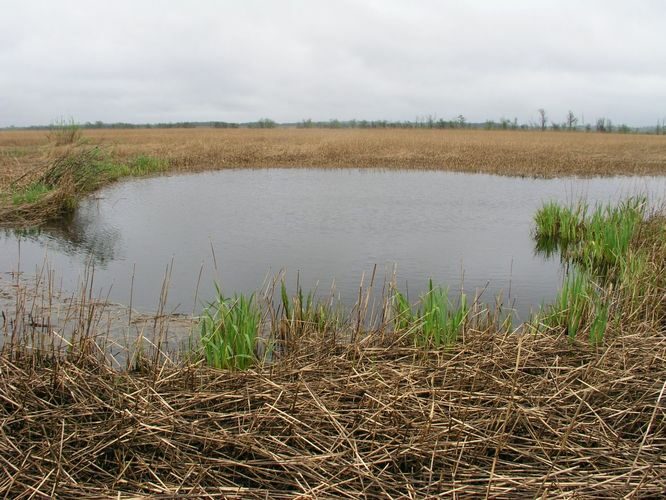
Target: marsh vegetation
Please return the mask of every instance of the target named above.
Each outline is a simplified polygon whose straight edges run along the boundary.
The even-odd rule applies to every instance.
[[[231,168],[283,167],[436,169],[441,170],[547,177],[570,175],[590,176],[663,174],[666,167],[665,136],[648,135],[592,134],[570,132],[548,133],[526,131],[397,129],[361,130],[335,129],[290,129],[286,128],[254,129],[115,129],[85,130],[76,144],[98,145],[108,151],[114,162],[125,163],[140,155],[157,158],[167,163],[170,171],[196,171]],[[4,189],[12,180],[33,168],[47,168],[51,161],[70,146],[56,146],[46,136],[45,131],[0,131],[0,189]]]
[[[112,159],[109,152],[98,147],[82,146],[59,152],[45,168],[28,171],[10,183],[6,191],[0,194],[0,225],[36,226],[63,216],[73,212],[82,198],[103,186],[125,177],[136,177],[165,171],[168,166],[165,162],[152,157],[140,155],[120,163]]]

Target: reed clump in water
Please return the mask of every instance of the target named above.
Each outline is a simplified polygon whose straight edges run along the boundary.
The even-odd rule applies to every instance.
[[[634,321],[658,317],[658,322],[664,319],[664,300],[659,295],[666,285],[664,278],[666,255],[666,244],[664,216],[658,213],[649,213],[646,197],[633,197],[614,205],[598,205],[590,211],[588,205],[582,202],[569,207],[547,202],[537,213],[535,236],[537,250],[549,253],[557,250],[568,269],[556,301],[535,319],[538,328],[564,328],[570,340],[575,340],[580,332],[588,333],[590,343],[597,344],[602,341],[609,324],[614,323],[626,328]]]
[[[200,340],[207,363],[213,367],[223,369],[246,369],[256,362],[257,341],[261,315],[252,295],[248,297],[242,294],[229,298],[223,296],[220,289],[216,286],[217,295],[216,300],[205,309],[200,324]]]
[[[597,204],[592,211],[586,202],[580,201],[572,206],[566,206],[553,202],[545,203],[535,216],[536,231],[534,236],[537,242],[537,250],[559,250],[564,261],[575,261],[587,269],[600,273],[616,266],[629,250],[630,245],[639,224],[647,216],[647,198],[642,196],[628,198],[616,205],[608,204]]]

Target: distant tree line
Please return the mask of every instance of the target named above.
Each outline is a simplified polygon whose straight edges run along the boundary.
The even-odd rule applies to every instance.
[[[469,124],[463,115],[459,115],[455,118],[450,120],[439,119],[432,115],[428,115],[422,118],[417,117],[414,121],[365,120],[343,120],[333,119],[326,121],[314,121],[310,119],[306,119],[296,124],[296,128],[354,128],[369,129],[392,128],[413,128],[446,129],[472,128],[475,124]]]
[[[244,125],[248,127],[249,128],[260,128],[264,129],[269,128],[275,128],[279,125],[275,121],[267,118],[263,118],[255,122],[251,122]]]
[[[519,123],[517,118],[510,119],[502,116],[499,121],[489,120],[482,123],[468,122],[462,114],[453,119],[445,120],[431,115],[411,121],[361,120],[348,120],[344,121],[336,119],[325,121],[314,121],[310,119],[305,119],[295,124],[296,128],[408,128],[431,129],[463,129],[508,130],[575,131],[607,133],[611,132],[624,133],[647,133],[666,134],[666,119],[657,122],[656,127],[643,127],[633,128],[624,124],[614,125],[611,119],[604,117],[597,119],[595,125],[585,123],[577,117],[573,111],[569,111],[562,122],[550,120],[544,109],[538,109],[537,114],[537,121],[528,123]]]
[[[160,129],[167,128],[240,128],[244,124],[217,121],[199,122],[175,122],[153,123],[147,123],[139,124],[135,123],[119,122],[108,123],[100,121],[79,123],[76,125],[82,129],[147,129],[156,128]],[[7,127],[9,128],[27,130],[50,130],[59,125],[50,124],[52,125],[40,125],[21,127]]]
[[[601,117],[596,120],[594,126],[590,123],[581,123],[579,126],[579,120],[573,111],[569,110],[563,122],[550,121],[548,125],[548,118],[544,109],[538,109],[538,122],[532,126],[543,131],[550,129],[554,131],[566,130],[571,131],[583,131],[588,132],[595,131],[601,133],[609,133],[613,132],[626,134],[631,133],[653,133],[657,135],[666,134],[666,130],[664,126],[666,119],[658,120],[655,127],[643,126],[645,127],[630,127],[625,124],[614,125],[610,118],[605,117]]]
[[[469,122],[462,114],[450,119],[439,118],[435,115],[428,115],[409,121],[371,120],[346,120],[332,119],[325,121],[314,121],[310,119],[304,119],[296,123],[279,123],[269,118],[264,118],[251,122],[233,122],[219,121],[146,123],[140,124],[121,122],[106,123],[99,120],[76,125],[83,129],[135,129],[204,128],[235,128],[270,129],[280,127],[343,129],[457,129],[573,131],[608,133],[647,133],[661,135],[666,135],[666,119],[658,120],[655,127],[648,126],[633,128],[623,124],[616,125],[607,117],[598,118],[594,123],[585,123],[583,119],[579,119],[573,111],[569,110],[562,122],[550,120],[545,109],[541,108],[537,110],[537,119],[528,123],[519,123],[517,118],[510,119],[502,116],[499,121],[489,120],[481,123]],[[23,127],[6,127],[10,129],[37,130],[52,130],[57,124]]]

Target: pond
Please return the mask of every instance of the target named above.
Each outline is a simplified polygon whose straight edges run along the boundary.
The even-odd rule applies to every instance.
[[[414,300],[426,289],[428,279],[457,291],[462,286],[470,298],[483,289],[482,300],[492,303],[501,291],[505,304],[514,308],[520,320],[553,298],[560,283],[562,270],[558,259],[536,254],[531,236],[533,214],[545,200],[573,201],[583,196],[592,202],[618,199],[634,193],[646,193],[661,199],[666,191],[666,177],[649,177],[534,179],[445,172],[350,169],[245,169],[133,180],[113,185],[85,200],[69,222],[35,231],[4,231],[0,236],[0,272],[21,271],[33,272],[47,262],[60,288],[75,290],[88,261],[94,263],[95,292],[115,302],[129,304],[131,294],[134,307],[148,312],[156,309],[167,270],[169,274],[168,311],[196,313],[211,296],[217,281],[225,293],[257,291],[268,278],[283,272],[292,291],[297,277],[305,290],[317,288],[320,295],[329,295],[332,286],[344,304],[353,305],[357,299],[363,274],[366,288],[376,264],[375,288],[380,288],[395,270],[398,286]]]

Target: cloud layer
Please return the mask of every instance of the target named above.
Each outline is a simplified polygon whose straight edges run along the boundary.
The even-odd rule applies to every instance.
[[[447,119],[463,113],[470,121],[517,117],[521,123],[536,119],[536,109],[544,107],[552,120],[562,122],[569,108],[589,122],[603,115],[630,125],[652,125],[666,116],[666,4],[662,1],[489,1],[485,2],[360,0],[314,1],[166,1],[0,1],[0,126],[46,124],[63,117],[83,122],[94,120],[140,122],[203,120],[248,121],[266,117],[282,122],[313,118],[414,120],[417,116],[432,115]]]

